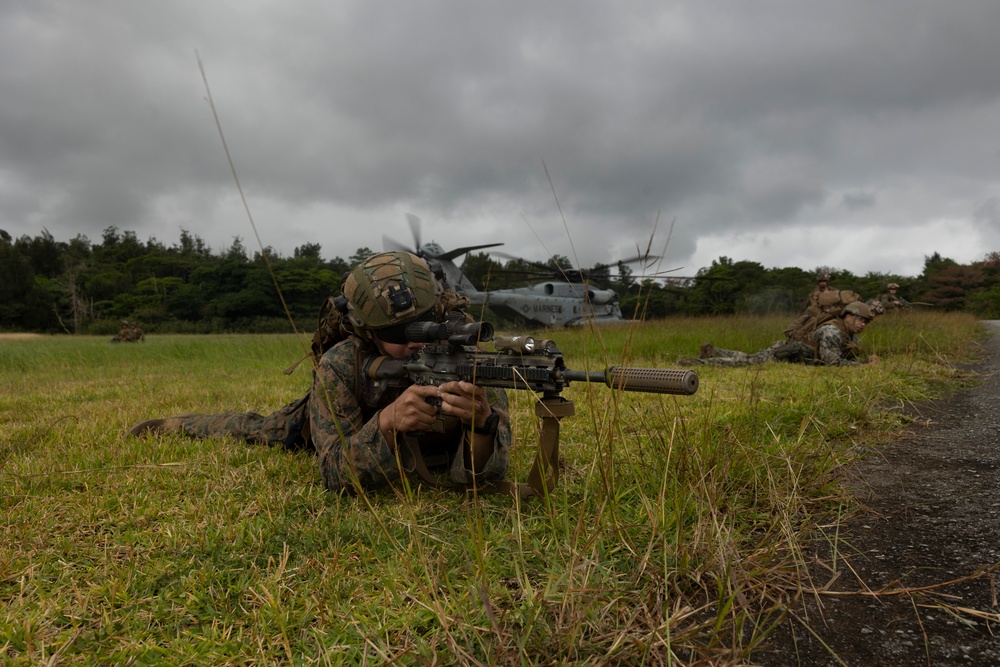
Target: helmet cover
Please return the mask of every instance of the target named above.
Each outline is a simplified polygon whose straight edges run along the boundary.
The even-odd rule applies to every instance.
[[[352,269],[343,282],[342,291],[348,302],[348,317],[354,326],[374,330],[411,322],[428,312],[435,304],[435,284],[432,272],[424,260],[408,252],[386,252],[374,255]]]
[[[849,314],[864,318],[868,320],[873,318],[872,312],[868,305],[860,301],[855,301],[844,307],[841,313],[842,317]]]

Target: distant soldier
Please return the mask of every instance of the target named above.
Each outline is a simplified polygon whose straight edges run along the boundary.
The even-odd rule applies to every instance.
[[[832,290],[829,284],[831,277],[828,272],[819,272],[816,278],[817,282],[817,286],[809,296],[807,310],[814,314],[821,310],[820,299],[823,294]]]
[[[111,342],[144,342],[144,332],[136,325],[126,320],[123,320],[119,332],[111,340]]]
[[[785,329],[786,338],[792,340],[803,332],[810,333],[820,321],[828,319],[831,315],[838,314],[845,305],[861,298],[855,292],[835,290],[829,286],[830,274],[826,272],[821,272],[816,275],[817,286],[809,296],[806,305],[805,311]]]
[[[872,319],[873,314],[868,305],[859,300],[844,306],[840,314],[820,326],[802,340],[785,340],[777,341],[763,350],[753,353],[717,348],[710,343],[703,344],[699,359],[690,361],[701,364],[733,366],[745,366],[775,361],[835,366],[853,366],[878,363],[877,355],[869,355],[865,361],[859,361],[860,347],[858,336]]]
[[[906,308],[910,306],[909,302],[896,294],[899,288],[899,284],[893,282],[887,285],[887,292],[879,295],[878,300],[882,303],[885,310],[889,311]]]

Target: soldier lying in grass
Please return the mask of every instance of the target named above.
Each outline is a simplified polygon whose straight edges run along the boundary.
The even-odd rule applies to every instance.
[[[839,314],[832,317],[798,340],[785,339],[774,343],[769,347],[754,353],[717,348],[710,343],[702,344],[700,358],[688,360],[693,363],[713,365],[744,366],[776,361],[836,366],[854,366],[878,363],[878,356],[870,355],[862,362],[858,336],[872,319],[873,313],[868,305],[859,300],[846,305]]]
[[[341,288],[346,312],[342,324],[347,337],[324,353],[315,369],[313,386],[305,396],[266,417],[255,413],[228,412],[216,415],[188,414],[142,422],[131,429],[131,435],[179,433],[198,438],[231,436],[253,443],[294,447],[310,447],[316,450],[324,483],[329,490],[377,488],[398,481],[412,465],[402,441],[407,435],[417,442],[427,466],[446,469],[452,482],[465,485],[477,480],[500,481],[508,470],[511,441],[507,398],[503,389],[485,389],[466,382],[448,382],[438,386],[411,385],[378,393],[360,372],[362,361],[377,355],[407,359],[423,344],[408,342],[404,334],[407,323],[434,319],[437,296],[434,276],[425,260],[406,252],[379,253],[353,268]]]

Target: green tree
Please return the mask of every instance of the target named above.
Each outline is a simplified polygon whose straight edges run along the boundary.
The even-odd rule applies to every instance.
[[[376,253],[367,247],[361,247],[356,250],[354,254],[349,257],[348,262],[351,267],[353,267],[363,262]]]
[[[488,253],[480,252],[476,253],[468,253],[460,267],[463,273],[477,289],[482,290],[497,289],[498,279],[504,268],[503,264],[492,258]]]
[[[321,254],[321,246],[317,243],[307,243],[295,248],[293,252],[294,259],[313,260],[318,264],[320,262]]]
[[[744,261],[736,262],[724,256],[712,262],[711,267],[699,270],[688,303],[694,314],[734,314],[745,301],[740,296],[760,290],[765,286],[764,280],[766,275],[764,267],[756,262]]]
[[[960,310],[965,308],[966,295],[984,286],[984,272],[977,267],[952,264],[945,266],[926,278],[927,288],[920,300],[934,305],[946,310]]]
[[[9,233],[0,229],[0,328],[17,330],[28,326],[28,321],[33,319],[33,314],[29,312],[28,303],[34,300],[33,295],[35,288],[35,275],[30,258],[24,251],[23,246],[14,243]]]

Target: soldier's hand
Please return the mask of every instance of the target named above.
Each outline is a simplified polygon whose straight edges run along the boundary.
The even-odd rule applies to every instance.
[[[877,355],[871,354],[873,355],[869,355],[867,360],[867,364],[872,365],[878,364],[879,363],[879,359],[878,355]]]
[[[438,396],[438,387],[417,385],[411,385],[392,403],[384,408],[379,415],[379,425],[384,434],[390,434],[394,432],[403,432],[429,430],[434,423],[438,408],[427,401],[428,398]]]
[[[485,389],[464,381],[454,381],[440,384],[441,411],[445,414],[456,416],[466,424],[472,426],[483,427],[487,419],[492,413]]]

